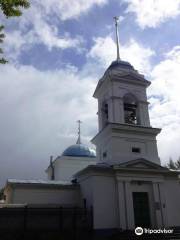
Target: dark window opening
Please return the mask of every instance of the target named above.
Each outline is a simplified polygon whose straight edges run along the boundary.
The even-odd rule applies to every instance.
[[[124,106],[125,122],[125,123],[132,124],[137,124],[137,120],[136,113],[137,106],[138,105],[134,104],[125,103]]]
[[[141,151],[141,149],[139,148],[133,147],[132,150],[132,152],[136,153],[140,153]]]
[[[108,118],[108,105],[107,102],[104,106],[104,112],[107,120]]]
[[[138,103],[137,99],[133,94],[129,93],[128,93],[123,97],[124,105],[124,122],[128,124],[138,124],[139,120],[138,119],[138,106],[137,102]]]
[[[106,158],[107,156],[107,152],[103,152],[103,158]]]
[[[109,113],[108,110],[108,104],[107,103],[103,103],[102,110],[103,124],[104,127],[108,122]]]

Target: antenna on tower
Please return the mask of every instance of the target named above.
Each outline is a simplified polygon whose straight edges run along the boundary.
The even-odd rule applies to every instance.
[[[115,16],[114,18],[115,22],[116,36],[117,51],[117,61],[120,61],[120,56],[119,41],[119,33],[118,29],[119,17]]]
[[[77,121],[78,125],[78,138],[76,144],[81,144],[81,123],[83,122],[79,120]]]

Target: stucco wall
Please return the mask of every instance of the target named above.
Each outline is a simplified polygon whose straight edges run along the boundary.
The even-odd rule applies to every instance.
[[[117,198],[116,194],[115,181],[113,176],[99,176],[95,174],[93,175],[95,176],[87,177],[83,176],[85,177],[83,179],[79,179],[82,195],[82,198],[86,198],[88,207],[93,206],[93,210],[94,226],[95,229],[108,229],[117,228],[118,224],[118,207]]]
[[[94,228],[97,229],[102,229],[107,228],[111,229],[119,227],[118,226],[118,209],[117,196],[115,186],[115,180],[113,176],[94,176],[93,179],[93,198],[94,218]]]
[[[169,180],[171,179],[167,180],[166,179],[165,185],[165,189],[166,205],[168,220],[168,225],[171,226],[180,226],[180,185],[179,181],[175,180]]]
[[[73,157],[60,157],[53,163],[54,167],[54,172],[55,180],[68,181],[72,180],[72,176],[77,172],[88,166],[96,163],[96,159],[95,158]],[[51,178],[51,168],[48,168],[47,172],[49,181]]]
[[[78,188],[74,189],[68,189],[63,188],[59,189],[55,188],[43,188],[29,187],[25,186],[27,187],[13,187],[9,193],[10,194],[12,195],[10,202],[9,201],[10,198],[8,196],[8,202],[6,203],[24,204],[22,203],[33,204],[54,204],[71,205],[75,205],[80,206],[82,203],[80,196],[80,191]]]
[[[119,134],[119,136],[115,136],[113,137],[111,142],[112,146],[111,145],[112,150],[109,154],[112,161],[119,162],[119,161],[123,162],[139,158],[144,158],[149,160],[158,164],[159,163],[159,159],[157,150],[156,141],[155,139],[151,139],[137,134],[136,136],[128,134]],[[133,147],[138,148],[140,148],[140,153],[133,153],[132,150]]]

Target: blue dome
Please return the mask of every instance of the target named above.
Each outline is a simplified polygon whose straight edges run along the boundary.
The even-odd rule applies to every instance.
[[[83,144],[76,144],[69,146],[62,154],[62,156],[66,156],[81,157],[88,157],[95,158],[96,156],[96,152],[94,150]]]

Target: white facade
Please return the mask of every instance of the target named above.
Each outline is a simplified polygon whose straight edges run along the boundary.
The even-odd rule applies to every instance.
[[[147,97],[146,94],[146,89],[150,84],[150,82],[144,79],[143,75],[140,74],[128,63],[121,61],[112,63],[110,67],[106,71],[102,79],[100,79],[95,91],[94,96],[98,101],[99,132],[92,141],[96,146],[97,156],[98,162],[107,162],[113,164],[119,163],[143,157],[156,163],[160,164],[160,160],[158,155],[156,141],[156,137],[160,130],[151,127],[149,118]]]
[[[6,197],[6,204],[17,204],[40,205],[50,205],[73,206],[81,206],[82,204],[81,198],[80,189],[78,185],[73,185],[68,183],[57,181],[47,181],[29,180],[31,181],[25,180],[15,180],[11,179],[13,180],[8,180],[6,186],[4,193]]]
[[[156,137],[161,130],[150,126],[146,88],[151,84],[127,62],[119,61],[114,61],[106,71],[102,79],[100,79],[95,91],[94,96],[98,101],[99,132],[91,141],[96,145],[98,165],[94,166],[90,166],[76,174],[77,180],[81,187],[82,197],[86,198],[88,206],[93,206],[94,228],[98,230],[116,229],[127,230],[134,230],[136,226],[155,228],[176,227],[180,227],[180,187],[179,183],[178,172],[173,172],[166,168],[160,166],[160,161],[157,148]]]
[[[133,125],[119,124],[109,123],[102,131],[98,133],[92,141],[97,147],[97,162],[105,162],[111,164],[115,164],[120,163],[139,158],[145,158],[151,161],[156,163],[160,163],[160,160],[158,156],[157,145],[155,137],[159,132],[159,129],[152,128],[148,127],[144,127],[137,125]],[[140,149],[140,152],[132,152],[133,148],[136,149]]]
[[[79,184],[80,183],[82,195],[87,201],[87,206],[93,206],[94,214],[94,229],[111,229],[132,230],[136,227],[135,222],[133,203],[133,192],[148,193],[149,202],[150,220],[150,226],[153,228],[175,227],[180,226],[180,189],[178,177],[178,173],[172,172],[165,168],[152,164],[145,160],[141,159],[134,162],[133,161],[112,167],[104,166],[90,166],[77,174]]]
[[[57,181],[66,181],[70,182],[73,178],[73,175],[77,172],[90,165],[96,164],[96,158],[84,157],[66,156],[59,156],[53,161],[54,175],[54,180]],[[47,169],[46,171],[48,179],[49,180],[53,179],[52,178],[52,169],[51,164]]]

